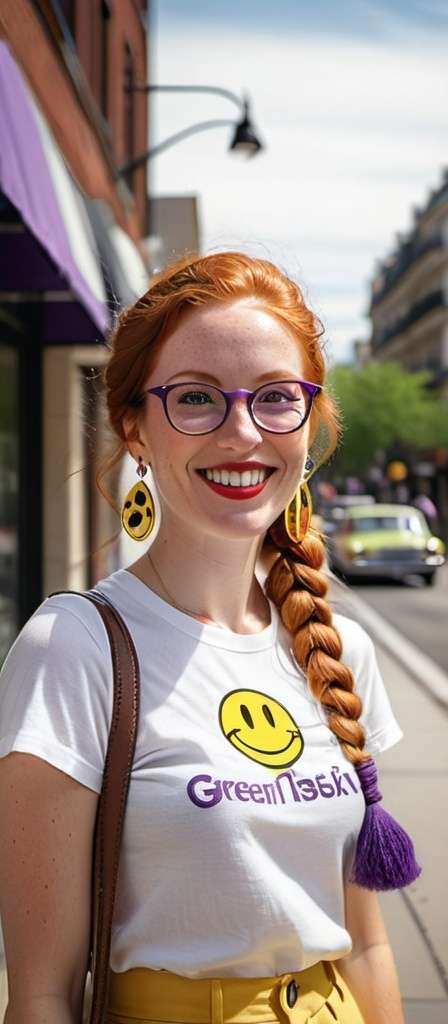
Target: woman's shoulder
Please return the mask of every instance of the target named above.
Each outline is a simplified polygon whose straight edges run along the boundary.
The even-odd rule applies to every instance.
[[[63,592],[54,594],[45,599],[22,629],[8,653],[2,671],[0,687],[0,717],[1,721],[0,754],[18,750],[40,757],[94,790],[99,791],[109,728],[113,694],[113,678],[111,650],[104,624],[93,604],[78,593]]]
[[[361,698],[363,709],[361,719],[367,735],[369,751],[374,755],[388,748],[401,739],[402,733],[393,713],[386,687],[379,668],[374,643],[362,625],[358,621],[337,612],[334,616],[334,622],[342,641],[342,660],[348,664],[353,671],[356,691]]]
[[[126,569],[120,569],[98,581],[90,591],[62,591],[51,594],[46,598],[23,628],[15,644],[35,644],[39,647],[50,645],[53,651],[59,646],[74,653],[83,660],[91,656],[95,648],[102,658],[110,646],[105,625],[92,597],[99,593],[122,617],[135,640],[143,622],[147,629],[155,616],[157,627],[161,626],[156,612],[159,604],[164,608],[164,603],[151,592],[138,578]]]
[[[358,652],[368,651],[370,654],[374,649],[374,645],[372,639],[361,624],[353,618],[340,612],[333,612],[333,622],[340,635],[344,649],[344,653],[353,651]]]
[[[375,646],[372,639],[361,624],[354,619],[340,613],[334,613],[333,621],[341,639],[342,645],[342,651],[341,660],[347,663],[352,668],[358,685],[363,686],[366,680],[371,680],[379,675]]]
[[[51,594],[45,598],[21,629],[8,654],[5,666],[18,659],[30,660],[39,663],[49,655],[74,660],[78,663],[95,655],[103,658],[108,647],[107,633],[101,618],[93,603],[86,599],[84,592],[70,591],[59,591]],[[111,576],[97,584],[98,589],[111,595],[118,585]]]
[[[85,591],[76,591],[66,590],[54,592],[45,598],[25,626],[24,630],[36,623],[38,630],[43,624],[52,629],[59,627],[62,631],[80,628],[91,634],[92,638],[96,640],[105,634],[102,622],[94,603],[90,598],[98,593],[106,597],[109,602],[119,609],[126,601],[132,591],[132,577],[126,570],[119,570],[98,581],[92,589]]]
[[[35,644],[40,647],[49,645],[54,648],[61,642],[71,648],[77,648],[79,654],[81,654],[85,644],[90,642],[94,645],[102,647],[106,634],[98,613],[93,604],[85,598],[83,592],[64,591],[51,594],[44,600],[21,630],[14,645],[21,644]]]

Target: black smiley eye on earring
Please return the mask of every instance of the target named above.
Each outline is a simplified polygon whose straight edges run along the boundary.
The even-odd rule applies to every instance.
[[[124,501],[121,519],[123,527],[128,536],[137,541],[144,541],[149,537],[155,527],[155,504],[150,489],[143,479],[147,473],[147,469],[140,455],[136,471],[140,479],[129,491]]]
[[[296,492],[291,501],[286,508],[284,514],[284,520],[285,528],[289,538],[294,544],[298,544],[302,542],[305,536],[309,526],[312,514],[312,500],[310,490],[306,481],[302,481],[299,485]],[[314,469],[314,462],[308,455],[305,466],[305,472],[308,478]]]

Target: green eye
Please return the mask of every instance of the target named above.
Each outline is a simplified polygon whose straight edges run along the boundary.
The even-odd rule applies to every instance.
[[[261,395],[258,400],[264,404],[279,404],[287,402],[296,401],[297,399],[292,396],[280,391],[276,391],[272,390]]]
[[[188,404],[196,406],[200,406],[209,404],[213,404],[212,396],[208,392],[194,391],[190,391],[182,395],[179,399],[179,404]]]

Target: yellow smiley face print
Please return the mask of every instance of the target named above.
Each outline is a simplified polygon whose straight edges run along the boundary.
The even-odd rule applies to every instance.
[[[278,701],[263,693],[250,690],[239,689],[231,692],[222,700],[219,713],[221,727],[228,741],[238,750],[246,756],[262,765],[275,770],[288,768],[299,758],[303,750],[303,739],[299,729],[288,711]]]

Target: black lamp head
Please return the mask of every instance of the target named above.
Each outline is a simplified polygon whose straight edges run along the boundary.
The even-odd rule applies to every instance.
[[[253,156],[264,147],[256,135],[249,115],[248,106],[248,101],[244,102],[244,113],[241,120],[236,126],[233,138],[229,148],[231,150],[246,155],[248,158]]]

